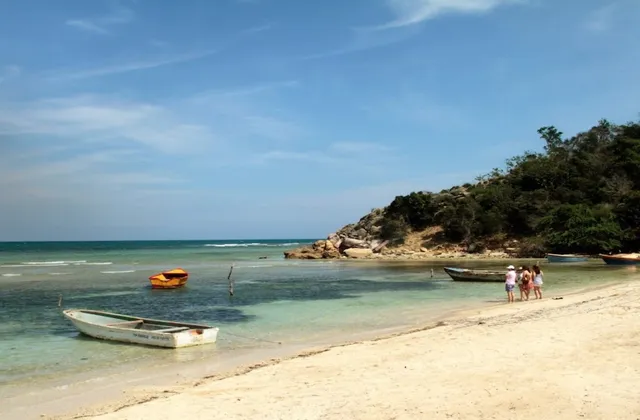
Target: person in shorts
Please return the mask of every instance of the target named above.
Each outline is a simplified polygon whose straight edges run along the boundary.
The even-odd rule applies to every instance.
[[[505,290],[507,294],[509,304],[515,302],[513,291],[516,285],[516,279],[517,277],[514,265],[509,265],[507,268],[507,272],[505,276]]]

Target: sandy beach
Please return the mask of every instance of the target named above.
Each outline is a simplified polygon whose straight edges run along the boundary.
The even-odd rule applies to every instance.
[[[273,360],[217,376],[206,377],[194,383],[172,387],[123,390],[124,399],[95,406],[74,409],[68,402],[69,415],[48,418],[63,419],[80,418],[110,420],[207,418],[212,419],[477,419],[639,419],[640,401],[637,397],[640,376],[640,282],[631,282],[559,297],[512,304],[501,304],[460,314],[444,322],[418,330],[372,340],[308,352],[286,360]]]

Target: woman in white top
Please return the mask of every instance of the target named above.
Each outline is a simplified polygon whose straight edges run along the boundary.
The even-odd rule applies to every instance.
[[[533,268],[533,272],[534,276],[533,281],[533,287],[536,298],[537,299],[542,299],[542,294],[541,287],[543,283],[543,273],[538,265],[534,265]]]
[[[512,264],[507,267],[508,270],[505,276],[505,290],[507,294],[508,300],[509,303],[513,303],[515,299],[514,298],[513,290],[514,290],[516,283],[516,275],[515,268]]]

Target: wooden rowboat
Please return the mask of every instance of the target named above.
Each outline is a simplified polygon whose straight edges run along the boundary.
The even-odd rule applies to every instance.
[[[181,268],[175,268],[175,269],[163,272],[150,276],[149,279],[153,289],[173,289],[178,288],[183,286],[187,283],[188,279],[188,272]]]
[[[445,267],[444,270],[454,281],[483,282],[505,282],[505,272],[486,270],[479,270],[459,268]]]
[[[572,254],[556,254],[548,253],[547,256],[547,261],[550,263],[566,263],[581,262],[585,262],[589,260],[587,256]]]
[[[157,320],[93,310],[71,309],[63,311],[64,316],[71,321],[80,332],[95,338],[128,343],[170,348],[178,348],[212,343],[216,341],[219,328],[207,325],[185,323]]]
[[[634,253],[632,254],[617,254],[611,255],[599,254],[606,264],[611,265],[640,265],[640,254]]]

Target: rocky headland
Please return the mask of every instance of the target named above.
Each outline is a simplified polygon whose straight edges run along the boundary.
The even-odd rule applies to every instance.
[[[638,253],[640,245],[640,121],[617,125],[603,119],[588,130],[567,138],[554,126],[541,127],[537,132],[545,143],[543,152],[528,152],[508,159],[504,169],[496,168],[487,174],[477,177],[475,183],[467,183],[437,192],[419,191],[397,197],[384,208],[374,209],[356,223],[348,225],[311,245],[285,252],[285,258],[322,259],[347,258],[374,259],[491,258],[542,258],[548,253],[596,255],[600,253]]]
[[[499,259],[508,258],[518,255],[518,240],[494,238],[493,243],[475,243],[468,245],[444,241],[441,236],[442,228],[437,226],[409,232],[405,235],[402,244],[392,244],[390,240],[385,240],[381,238],[384,220],[384,209],[378,207],[363,217],[356,223],[348,224],[336,232],[329,234],[326,239],[319,240],[310,245],[306,245],[295,249],[285,251],[284,256],[288,259],[358,259],[381,260],[411,260],[452,258],[486,259]]]

